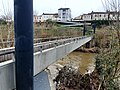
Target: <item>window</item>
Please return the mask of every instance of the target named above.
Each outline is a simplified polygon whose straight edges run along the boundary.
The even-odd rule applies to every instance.
[[[66,15],[66,13],[63,13],[63,15]]]
[[[63,13],[64,12],[67,10],[63,9]]]

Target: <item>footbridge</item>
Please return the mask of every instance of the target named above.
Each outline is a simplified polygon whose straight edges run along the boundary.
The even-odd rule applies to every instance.
[[[33,70],[34,86],[34,90],[51,90],[49,89],[45,89],[44,87],[44,89],[38,84],[40,84],[39,77],[39,76],[43,70],[47,68],[47,67],[53,63],[54,63],[58,60],[59,60],[78,48],[85,44],[91,40],[92,40],[92,36],[84,36],[82,37],[78,37],[63,39],[56,40],[50,41],[39,43],[35,43],[34,46],[34,55],[33,66],[34,66]],[[15,66],[15,61],[16,61],[14,56],[15,48],[13,47],[9,48],[5,48],[0,50],[0,62],[1,60],[0,67],[0,90],[12,90],[16,88],[15,69],[16,69]],[[42,73],[43,75],[44,77],[44,73]],[[46,84],[45,88],[47,86]]]

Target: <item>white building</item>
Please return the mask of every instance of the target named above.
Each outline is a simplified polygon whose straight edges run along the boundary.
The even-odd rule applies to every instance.
[[[41,14],[40,16],[34,15],[33,20],[34,23],[42,21],[41,20]]]
[[[71,21],[82,21],[83,19],[83,15],[81,15],[76,17]]]
[[[85,21],[99,20],[109,20],[109,16],[110,14],[107,12],[94,12],[92,11],[91,13],[80,15],[81,16],[83,17],[79,19]],[[112,14],[111,15],[111,17],[113,17]]]
[[[85,21],[91,21],[92,17],[91,13],[87,13],[89,14],[83,14],[82,20],[83,19]]]
[[[71,9],[69,8],[59,8],[58,11],[59,20],[62,21],[71,21]]]
[[[91,14],[91,18],[92,16],[91,20],[108,20],[108,15],[110,15],[106,12],[93,12],[92,10]]]
[[[57,21],[58,19],[58,13],[43,13],[41,16],[41,22],[43,22],[49,19],[53,21]]]
[[[118,12],[109,12],[109,20],[117,20],[118,18]],[[119,15],[119,19],[120,21],[120,17]]]

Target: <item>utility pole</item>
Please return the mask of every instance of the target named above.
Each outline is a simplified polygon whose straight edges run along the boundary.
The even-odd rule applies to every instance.
[[[86,32],[86,22],[84,20],[83,31],[83,36],[85,36]]]
[[[96,31],[96,23],[93,23],[92,25],[93,31],[94,35]]]
[[[15,60],[17,61],[15,61],[16,77],[16,90],[33,90],[33,0],[14,0],[14,21],[15,37]]]

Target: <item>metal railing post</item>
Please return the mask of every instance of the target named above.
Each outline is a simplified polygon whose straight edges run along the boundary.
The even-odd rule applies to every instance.
[[[33,90],[33,0],[14,0],[14,21],[15,37],[15,60],[17,61],[15,61],[16,77],[16,90]]]

